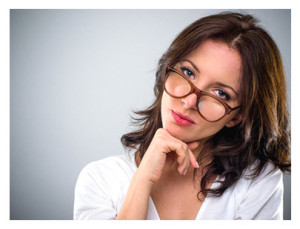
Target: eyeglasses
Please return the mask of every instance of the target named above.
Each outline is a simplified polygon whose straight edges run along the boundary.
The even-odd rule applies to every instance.
[[[209,93],[200,90],[191,82],[189,78],[174,68],[168,66],[164,80],[164,89],[168,95],[174,98],[179,98],[177,99],[183,98],[193,93],[197,95],[197,109],[200,116],[206,120],[210,122],[214,122],[218,121],[224,117],[225,115],[229,115],[232,111],[237,109],[242,106],[239,106],[232,108],[226,103],[221,99]]]

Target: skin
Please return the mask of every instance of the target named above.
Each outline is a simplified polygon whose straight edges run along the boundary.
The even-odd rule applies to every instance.
[[[171,97],[164,91],[162,99],[161,111],[163,128],[157,130],[153,139],[142,160],[137,158],[138,168],[131,182],[129,189],[119,213],[117,219],[146,219],[150,194],[152,197],[161,219],[194,219],[201,206],[202,202],[198,201],[196,195],[198,191],[193,181],[193,168],[198,168],[198,175],[201,179],[201,169],[196,161],[196,158],[200,151],[202,141],[214,135],[225,126],[230,127],[237,125],[241,120],[242,117],[235,111],[216,122],[209,122],[205,120],[198,114],[196,106],[196,95],[192,94],[182,99],[178,99]],[[239,91],[241,60],[239,54],[236,50],[230,48],[224,43],[208,40],[203,43],[182,61],[174,67],[179,70],[181,66],[187,67],[195,74],[190,79],[199,89],[224,98],[220,90],[225,91],[232,98],[226,102],[232,107],[238,106],[239,102],[238,91]],[[172,115],[172,110],[188,116],[194,123],[193,125],[185,126],[176,123]],[[227,85],[228,87],[220,86],[217,82]]]
[[[183,61],[177,64],[176,67],[178,69],[183,66],[188,68],[194,72],[194,78],[190,78],[193,83],[201,90],[208,92],[214,95],[218,95],[220,89],[225,91],[230,95],[231,100],[225,102],[232,107],[238,106],[239,104],[238,96],[231,90],[225,87],[220,87],[214,83],[221,82],[233,88],[237,92],[239,88],[240,76],[240,70],[241,62],[240,57],[237,51],[228,47],[226,44],[219,42],[207,41],[194,50],[191,54],[184,59],[188,61]],[[164,91],[162,99],[162,105],[161,109],[163,128],[167,130],[171,135],[182,141],[187,143],[197,140],[204,139],[213,135],[223,128],[224,126],[231,127],[235,125],[239,122],[241,117],[236,117],[237,111],[232,112],[230,115],[226,116],[218,122],[209,122],[205,120],[198,114],[196,106],[196,95],[192,94],[182,99],[174,99],[165,92]],[[172,118],[171,110],[188,116],[197,124],[190,126],[179,126]],[[200,72],[197,71],[190,62],[191,62],[197,67]]]

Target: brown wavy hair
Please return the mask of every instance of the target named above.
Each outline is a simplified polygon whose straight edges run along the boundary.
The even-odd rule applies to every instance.
[[[133,112],[139,117],[132,117],[133,123],[139,126],[137,130],[126,134],[121,137],[122,145],[128,149],[136,149],[136,156],[143,157],[157,129],[162,127],[161,114],[161,100],[163,92],[163,80],[168,66],[172,66],[182,60],[202,43],[207,40],[221,41],[239,52],[242,62],[240,93],[242,106],[240,111],[243,116],[243,120],[237,126],[229,128],[225,127],[207,141],[203,147],[197,159],[200,164],[207,155],[212,155],[213,161],[206,167],[205,174],[201,181],[201,190],[198,194],[198,199],[200,193],[209,194],[219,196],[239,179],[246,168],[252,166],[250,178],[258,176],[268,161],[273,163],[275,168],[290,172],[290,125],[287,102],[285,75],[279,50],[271,37],[264,29],[257,25],[258,21],[253,16],[230,12],[226,12],[199,19],[186,28],[180,33],[160,59],[157,67],[154,91],[156,98],[153,104],[147,109],[141,111]],[[217,174],[221,179],[219,187],[213,189],[207,189],[205,184]]]

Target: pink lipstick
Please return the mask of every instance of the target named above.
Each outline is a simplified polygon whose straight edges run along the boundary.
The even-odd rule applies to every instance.
[[[176,123],[181,125],[188,126],[194,124],[195,124],[190,118],[179,113],[177,113],[172,110],[172,115]]]

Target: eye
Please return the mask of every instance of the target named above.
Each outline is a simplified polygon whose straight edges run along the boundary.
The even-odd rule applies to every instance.
[[[230,94],[227,94],[224,90],[218,89],[216,91],[217,96],[221,98],[222,99],[227,101],[231,99],[229,95]]]
[[[195,77],[193,71],[186,67],[181,67],[181,70],[183,74],[189,78],[193,78],[194,80]]]

